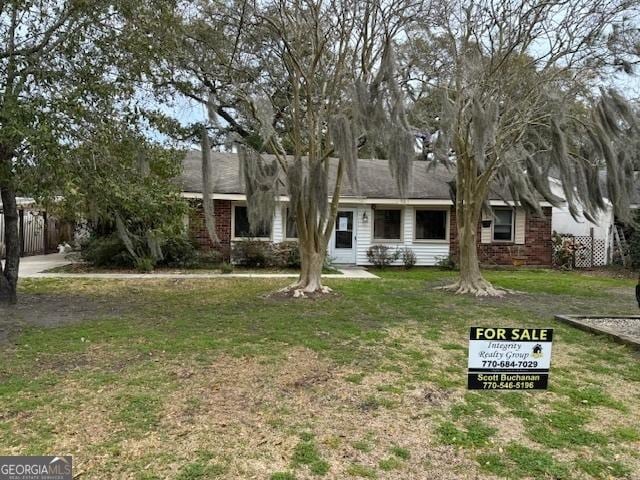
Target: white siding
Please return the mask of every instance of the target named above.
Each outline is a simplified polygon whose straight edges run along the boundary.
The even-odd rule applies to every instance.
[[[284,236],[283,211],[285,204],[279,202],[276,206],[274,217],[272,224],[272,241],[277,243],[284,241]]]
[[[526,211],[521,208],[515,208],[515,218],[514,241],[515,244],[525,244],[525,235],[526,215]]]
[[[490,227],[485,227],[481,224],[481,244],[488,244],[492,243],[492,226],[493,220],[491,215],[483,211],[481,217],[481,221],[486,221],[490,220],[491,222]]]
[[[357,210],[358,214],[357,231],[357,265],[370,265],[367,258],[366,253],[369,247],[374,244],[379,245],[386,245],[393,249],[406,247],[411,248],[416,255],[417,259],[417,265],[428,266],[435,265],[440,259],[448,256],[450,251],[449,241],[441,242],[414,242],[414,207],[410,206],[403,207],[402,224],[403,239],[399,242],[373,242],[372,238],[373,228],[373,209],[369,206],[360,206]],[[363,215],[366,211],[368,222],[364,224]],[[402,261],[398,260],[394,265],[402,265]],[[385,207],[380,204],[380,208]]]
[[[613,209],[611,203],[605,199],[606,208],[595,219],[597,223],[593,223],[585,219],[582,215],[582,207],[579,205],[575,205],[579,215],[577,220],[572,217],[567,206],[553,207],[552,214],[552,230],[562,234],[570,234],[580,236],[589,236],[592,228],[594,229],[594,238],[608,240],[609,233],[614,221]],[[561,197],[565,197],[560,184],[555,182],[550,182],[552,193]]]
[[[356,265],[368,265],[366,253],[371,244],[373,217],[373,211],[369,205],[357,207],[357,224],[356,245],[357,249],[356,256]],[[364,224],[363,215],[366,211],[367,218],[367,223]]]

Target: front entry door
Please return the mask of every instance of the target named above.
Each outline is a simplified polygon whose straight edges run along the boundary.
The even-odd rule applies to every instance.
[[[354,223],[355,221],[355,210],[340,209],[337,214],[333,240],[333,252],[332,256],[335,262],[341,264],[356,264],[356,243]]]

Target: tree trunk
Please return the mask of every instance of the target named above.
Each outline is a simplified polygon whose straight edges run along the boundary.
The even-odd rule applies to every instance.
[[[11,186],[4,185],[0,187],[0,192],[2,200],[5,226],[4,240],[6,253],[6,259],[0,277],[0,302],[13,304],[17,303],[17,285],[20,256],[20,237],[18,229],[18,215],[15,192]]]
[[[317,251],[313,248],[304,245],[300,245],[301,272],[298,282],[289,288],[294,291],[294,296],[302,296],[307,293],[328,293],[330,289],[322,285],[322,281],[321,277],[325,259],[326,252],[321,249]]]
[[[463,208],[461,212],[457,212],[457,218],[459,242],[459,280],[454,284],[445,288],[448,290],[452,290],[459,294],[471,293],[477,296],[501,296],[506,292],[493,287],[491,283],[484,279],[480,270],[479,261],[477,251],[477,227],[480,219],[481,209]]]
[[[487,196],[489,182],[487,178],[481,179],[478,175],[478,169],[473,157],[467,154],[459,154],[459,159],[456,177],[456,198],[455,202],[459,249],[459,277],[458,282],[443,288],[461,294],[469,293],[479,296],[501,296],[506,292],[495,288],[482,276],[477,251],[477,231],[483,208],[484,200]],[[465,143],[459,140],[457,150],[459,152],[466,152]]]

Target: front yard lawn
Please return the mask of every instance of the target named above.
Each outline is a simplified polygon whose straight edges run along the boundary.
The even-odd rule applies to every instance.
[[[553,321],[555,313],[637,314],[632,280],[547,271],[486,272],[495,284],[521,292],[499,300],[461,297],[433,290],[454,274],[433,269],[381,272],[382,280],[333,280],[327,283],[338,293],[320,300],[281,300],[265,296],[287,284],[287,280],[245,279],[120,281],[71,279],[38,279],[21,281],[22,306],[12,311],[0,308],[0,327],[13,333],[0,344],[0,455],[71,454],[74,458],[74,473],[82,478],[189,479],[343,479],[347,478],[415,479],[536,478],[575,479],[640,478],[640,355],[626,347]],[[471,325],[552,327],[556,328],[549,392],[466,392],[466,353],[468,330]]]

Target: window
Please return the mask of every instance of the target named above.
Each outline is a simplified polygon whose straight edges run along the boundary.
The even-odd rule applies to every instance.
[[[373,237],[377,240],[401,240],[401,215],[402,211],[399,209],[374,209],[374,228]]]
[[[298,239],[296,220],[294,216],[290,216],[290,211],[289,208],[283,209],[283,220],[285,224],[285,239]]]
[[[493,232],[493,241],[513,241],[513,209],[496,209],[494,212],[495,218]]]
[[[446,240],[447,236],[447,219],[448,215],[446,210],[416,210],[415,215],[415,240]]]
[[[270,227],[266,228],[262,227],[255,231],[251,230],[248,218],[247,210],[247,206],[234,205],[234,229],[233,233],[235,238],[270,238],[271,231]]]

